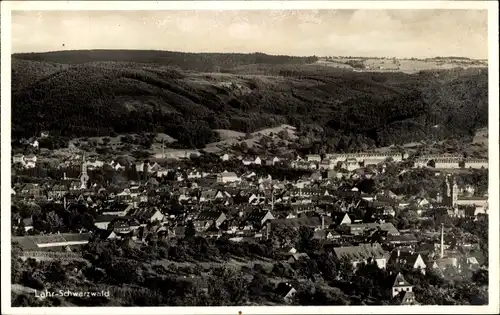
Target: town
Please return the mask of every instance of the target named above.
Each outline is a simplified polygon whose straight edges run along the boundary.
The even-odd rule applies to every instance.
[[[338,298],[322,297],[324,303],[342,305],[351,299],[346,291],[357,298],[352,303],[391,303],[406,305],[452,303],[436,292],[436,284],[430,287],[421,279],[434,279],[435,275],[448,278],[468,278],[486,274],[487,285],[488,160],[445,154],[414,155],[404,151],[384,153],[365,152],[277,156],[268,154],[247,156],[228,152],[189,154],[177,159],[165,158],[164,152],[157,158],[138,159],[128,163],[75,149],[52,167],[40,162],[39,154],[47,156],[48,149],[39,149],[37,140],[31,140],[28,154],[18,153],[13,155],[12,205],[13,243],[19,250],[18,257],[36,264],[55,260],[86,263],[77,267],[79,278],[86,269],[99,270],[113,277],[107,268],[129,268],[119,274],[135,279],[133,266],[119,267],[103,263],[103,250],[95,246],[125,246],[127,252],[140,248],[148,254],[153,248],[161,253],[143,258],[163,273],[182,274],[206,292],[211,292],[207,274],[214,272],[214,267],[235,262],[243,274],[255,274],[247,284],[258,288],[237,298],[238,303],[249,303],[248,293],[275,304],[300,304],[300,298],[309,301],[321,294]],[[23,274],[18,282],[29,284],[38,283],[37,290],[44,287],[43,280]],[[349,285],[339,293],[324,292],[324,283],[337,283],[339,287]],[[174,261],[202,266],[206,269],[182,271]],[[359,274],[366,273],[371,284],[355,286]],[[303,285],[312,283],[322,289],[313,290]],[[266,287],[273,292],[272,297],[265,297]],[[191,246],[189,255],[180,246]],[[49,137],[48,133],[41,133],[40,139]],[[125,294],[117,289],[116,295]]]

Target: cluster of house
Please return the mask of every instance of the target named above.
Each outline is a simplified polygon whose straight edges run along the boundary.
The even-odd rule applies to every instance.
[[[197,234],[212,238],[226,237],[232,242],[253,241],[269,238],[273,231],[281,226],[296,228],[306,226],[313,229],[315,239],[333,245],[331,255],[349,260],[355,268],[362,262],[375,261],[380,268],[386,268],[388,264],[405,265],[423,271],[430,267],[443,271],[449,266],[460,268],[479,266],[480,257],[470,255],[463,257],[454,252],[457,246],[472,248],[475,244],[455,244],[441,233],[441,242],[423,246],[415,235],[418,231],[400,231],[392,224],[386,222],[400,209],[411,209],[421,217],[432,211],[445,211],[451,216],[467,216],[479,219],[488,212],[488,196],[475,196],[475,188],[470,185],[458,185],[453,177],[445,175],[441,192],[432,197],[402,196],[386,190],[370,194],[363,193],[356,188],[343,188],[341,179],[349,175],[352,179],[369,178],[377,175],[377,170],[354,171],[365,165],[379,164],[391,159],[398,162],[408,158],[407,154],[388,154],[360,153],[348,154],[307,155],[305,159],[299,157],[290,163],[290,167],[316,169],[311,175],[296,181],[276,180],[269,176],[258,176],[252,171],[242,174],[231,172],[212,173],[194,169],[182,170],[178,168],[169,169],[154,162],[138,162],[132,165],[138,173],[152,175],[142,181],[108,185],[89,183],[87,170],[108,166],[119,172],[127,167],[117,162],[74,156],[65,163],[69,165],[81,164],[81,178],[73,179],[64,177],[60,180],[35,183],[13,184],[12,199],[30,202],[48,201],[58,203],[68,210],[80,207],[91,208],[98,214],[94,219],[95,230],[72,234],[31,235],[13,238],[28,252],[69,249],[88,243],[92,237],[129,239],[135,242],[147,242],[152,238],[176,238],[185,236],[186,227],[191,221]],[[403,303],[416,304],[411,287],[399,273],[391,290],[394,297],[404,291]],[[276,245],[284,256],[283,264],[289,264],[308,257],[285,244]],[[240,158],[244,165],[275,165],[286,161],[277,157]],[[28,168],[36,166],[36,156],[14,155],[13,162]],[[19,218],[12,220],[14,225],[22,225],[26,231],[33,230],[33,218]],[[371,218],[359,218],[356,211],[362,208],[375,209]],[[279,285],[288,299],[293,295],[294,288],[286,283]],[[226,162],[232,158],[224,153],[219,159]],[[437,169],[439,157],[429,156],[426,160],[435,160]],[[183,208],[174,212],[172,201]],[[339,163],[348,173],[337,171]],[[163,180],[173,172],[172,180]]]
[[[460,188],[455,178],[449,175],[446,175],[442,187],[442,193],[438,193],[435,200],[439,203],[447,205],[450,209],[450,216],[476,216],[479,214],[488,214],[488,195],[480,196],[474,195],[475,190],[473,186],[469,185],[463,185]]]
[[[117,171],[122,171],[126,169],[126,165],[122,165],[118,162],[113,160],[102,160],[96,157],[92,157],[85,160],[86,165],[89,170],[93,170],[102,168],[106,166],[111,168]],[[36,155],[32,154],[25,155],[20,153],[13,155],[12,162],[13,165],[20,165],[27,169],[36,167],[38,159]],[[66,159],[58,165],[58,168],[62,169],[77,165],[81,165],[82,161],[83,155],[77,154],[73,154]]]
[[[253,157],[249,157],[237,156],[236,159],[241,161],[243,165],[276,165],[276,164],[281,162],[283,160],[276,156],[268,157],[258,157],[260,156]],[[226,153],[225,153],[220,156],[221,161],[228,161],[232,159],[233,157]]]
[[[308,155],[304,158],[298,157],[290,163],[291,168],[308,169],[327,169],[331,170],[339,168],[350,172],[370,165],[378,165],[388,161],[400,162],[409,158],[407,153],[398,154],[366,153],[351,153],[349,154],[327,154],[323,157],[318,154],[314,154]],[[414,168],[431,167],[437,169],[488,169],[488,159],[467,159],[459,155],[427,155],[419,157],[414,160]]]
[[[207,202],[218,202],[223,200],[226,205],[233,204],[233,198],[245,199],[252,205],[274,204],[288,207],[292,212],[286,215],[291,216],[304,212],[317,211],[319,207],[339,203],[345,203],[346,198],[357,198],[359,202],[363,201],[382,209],[383,215],[393,215],[396,209],[410,208],[421,215],[430,209],[438,209],[445,206],[450,216],[475,216],[488,213],[488,196],[478,196],[474,194],[474,187],[470,185],[458,185],[454,177],[446,176],[443,180],[442,191],[431,197],[399,196],[389,191],[380,191],[371,195],[360,192],[356,188],[339,190],[340,178],[346,176],[331,169],[325,172],[315,171],[309,176],[293,182],[275,180],[268,176],[258,176],[252,171],[239,175],[234,172],[209,173],[195,169],[182,170],[179,168],[166,170],[156,163],[139,162],[134,165],[139,173],[148,173],[152,175],[146,183],[125,183],[120,187],[105,187],[101,184],[94,183],[89,185],[87,171],[90,161],[83,161],[80,179],[72,179],[64,177],[58,181],[49,181],[39,184],[35,183],[15,184],[12,189],[12,195],[22,199],[35,199],[59,200],[68,193],[83,195],[87,198],[93,198],[97,195],[104,195],[109,199],[129,202],[135,205],[149,200],[159,193],[153,189],[160,179],[173,171],[173,179],[165,189],[171,197],[191,206]],[[376,170],[370,171],[351,173],[351,179],[370,178],[376,174]],[[112,162],[117,168],[120,164]]]
[[[273,180],[270,176],[258,176],[252,172],[240,176],[232,172],[209,174],[192,169],[175,176],[173,180],[160,182],[153,177],[144,182],[125,182],[122,186],[108,187],[98,184],[88,184],[85,162],[79,180],[64,178],[60,181],[42,184],[15,184],[12,190],[12,199],[37,202],[42,199],[60,204],[69,211],[77,207],[92,208],[98,214],[94,219],[94,230],[73,234],[41,235],[25,236],[15,238],[26,252],[36,253],[46,251],[69,250],[87,243],[92,237],[128,239],[134,242],[147,242],[153,238],[176,238],[185,236],[186,226],[192,222],[197,235],[212,238],[227,237],[231,242],[255,241],[271,237],[273,230],[285,226],[297,229],[302,226],[310,227],[314,231],[313,238],[332,246],[331,255],[349,260],[355,268],[362,262],[375,261],[380,268],[386,268],[388,264],[404,265],[424,271],[428,268],[444,271],[449,265],[458,268],[479,267],[481,258],[471,254],[464,257],[456,251],[456,247],[474,248],[475,244],[457,244],[455,240],[441,237],[441,243],[422,244],[416,237],[417,231],[399,231],[392,223],[384,222],[395,215],[397,209],[409,208],[422,215],[428,211],[439,211],[443,209],[451,215],[464,215],[480,218],[479,208],[487,210],[487,197],[474,197],[474,186],[461,186],[450,176],[443,178],[443,192],[432,199],[412,196],[399,196],[389,191],[382,191],[372,194],[361,193],[357,188],[347,189],[339,187],[339,181],[312,175],[293,182]],[[304,253],[299,253],[288,244],[275,244],[284,257],[282,263],[286,265],[309,257]],[[403,303],[415,304],[410,285],[400,276],[392,289],[394,295],[404,292]],[[33,218],[18,218],[12,223],[24,226],[25,231],[33,230]],[[356,211],[366,206],[375,209],[371,218],[359,218]],[[136,166],[138,171],[147,172],[156,166],[139,162]],[[464,204],[472,205],[475,210],[461,213],[460,207]],[[290,298],[293,287],[282,285],[282,289],[291,289],[284,296]],[[172,201],[183,207],[174,212]],[[169,202],[161,201],[166,196]]]
[[[346,212],[354,208],[365,205],[379,209],[379,216],[394,216],[397,209],[411,209],[419,216],[423,216],[430,211],[446,211],[449,216],[470,217],[477,218],[488,213],[488,195],[475,196],[475,188],[470,185],[458,185],[453,177],[447,176],[443,178],[442,190],[434,196],[427,197],[397,195],[387,190],[369,194],[361,192],[356,188],[348,189],[338,189],[341,182],[336,171],[328,170],[324,179],[321,171],[317,171],[308,176],[293,182],[275,180],[268,176],[257,176],[253,171],[238,175],[234,172],[224,172],[213,174],[193,169],[184,170],[172,169],[150,178],[145,182],[134,182],[124,183],[120,186],[105,186],[97,183],[89,184],[86,172],[87,163],[83,163],[81,179],[62,178],[58,181],[48,181],[44,183],[13,184],[11,195],[16,199],[38,201],[43,200],[61,202],[63,197],[75,196],[89,202],[91,206],[100,206],[104,201],[109,200],[127,203],[136,208],[139,203],[152,202],[161,194],[167,194],[169,198],[174,199],[188,207],[195,208],[205,204],[217,203],[236,209],[249,210],[242,205],[263,207],[272,203],[273,207],[281,207],[280,216],[287,219],[292,219],[303,213],[323,211],[325,216],[330,214],[321,209],[331,206],[336,206]],[[141,162],[136,164],[137,171],[151,173],[158,172],[159,165]],[[170,172],[174,172],[173,180],[160,184],[159,180]],[[370,178],[374,175],[369,172],[351,174],[352,176]],[[239,200],[238,205],[234,206],[235,200]]]
[[[400,162],[408,157],[408,153],[396,154],[364,153],[358,153],[338,154],[328,153],[323,156],[316,154],[310,154],[303,158],[299,156],[289,164],[292,168],[307,169],[317,169],[332,170],[338,168],[344,169],[348,171],[353,171],[368,165],[377,165],[386,161],[391,160],[395,162]]]
[[[443,273],[448,267],[453,266],[459,271],[465,268],[479,268],[480,264],[474,254],[458,255],[457,246],[473,246],[465,244],[457,244],[456,240],[444,237],[444,228],[442,228],[440,242],[421,244],[413,234],[399,231],[390,223],[372,223],[352,222],[349,213],[338,213],[332,216],[303,215],[299,217],[277,219],[270,209],[255,208],[246,214],[241,211],[234,215],[218,210],[204,210],[183,215],[171,215],[148,203],[141,204],[137,207],[124,203],[115,202],[101,209],[94,223],[96,227],[95,231],[70,234],[57,234],[14,237],[13,241],[19,243],[26,255],[37,256],[40,252],[53,251],[70,252],[76,247],[86,244],[94,237],[105,239],[118,238],[140,243],[154,239],[184,237],[187,222],[191,221],[198,235],[217,238],[227,235],[232,242],[251,241],[269,238],[274,228],[285,225],[292,227],[308,226],[314,229],[314,238],[333,246],[329,254],[339,259],[349,261],[355,269],[362,263],[375,262],[382,270],[389,266],[402,267],[418,270],[424,274],[430,268]],[[403,275],[397,274],[391,290],[393,297],[402,294],[402,304],[418,304],[412,292],[412,285],[405,281]],[[285,268],[290,268],[294,262],[309,258],[307,254],[301,253],[288,245],[282,245],[279,249],[282,258],[277,262]],[[296,289],[287,284],[288,291],[282,284],[284,301],[290,301]],[[70,204],[68,208],[81,206],[89,203],[85,200],[78,204]]]
[[[397,296],[401,297],[400,301],[402,305],[419,305],[420,303],[415,299],[415,295],[413,291],[413,285],[408,282],[400,272],[390,277],[394,280],[390,288],[389,287],[392,299]],[[277,286],[276,291],[277,294],[281,295],[286,303],[291,304],[295,295],[297,291],[290,283],[286,282],[282,282]]]
[[[18,164],[22,166],[27,169],[36,167],[37,159],[36,155],[32,154],[27,155],[21,154],[15,154],[13,157],[13,164]]]
[[[362,242],[375,240],[391,246],[415,244],[417,240],[413,233],[399,233],[393,225],[382,221],[395,215],[397,209],[409,208],[421,216],[427,212],[445,210],[451,215],[471,216],[477,218],[483,213],[487,213],[487,197],[469,196],[474,193],[474,186],[459,187],[452,177],[445,177],[443,183],[443,193],[434,199],[411,196],[399,196],[389,191],[383,191],[369,195],[361,192],[356,188],[339,190],[338,181],[313,177],[293,182],[273,180],[270,176],[260,177],[252,173],[239,176],[231,172],[225,172],[215,175],[192,170],[184,178],[160,183],[152,177],[145,183],[128,182],[119,187],[107,187],[97,184],[87,184],[86,170],[83,166],[80,181],[64,178],[60,182],[40,184],[30,183],[13,185],[12,199],[37,202],[41,199],[63,204],[66,209],[80,203],[100,213],[94,220],[95,227],[99,230],[111,231],[117,235],[121,233],[136,233],[153,222],[158,223],[154,235],[161,231],[167,237],[182,236],[187,222],[192,221],[198,233],[210,237],[220,237],[226,234],[233,242],[265,238],[277,225],[286,225],[294,227],[309,226],[315,230],[315,238],[339,243],[346,241]],[[364,207],[376,209],[369,223],[355,216],[356,209]],[[167,196],[169,200],[174,200],[186,210],[181,213],[172,213],[171,205],[160,200],[162,196]],[[21,218],[26,230],[30,229],[29,218]],[[472,211],[460,209],[463,204],[474,206]]]
[[[341,177],[348,173],[361,169],[367,166],[382,165],[382,172],[385,168],[385,162],[389,161],[400,162],[409,158],[408,153],[359,153],[337,154],[330,153],[323,156],[316,154],[309,154],[304,157],[298,156],[293,160],[283,157],[271,156],[261,157],[257,156],[253,157],[234,156],[224,153],[220,155],[221,161],[228,161],[232,159],[240,160],[242,164],[246,166],[253,165],[275,165],[285,163],[291,167],[296,169],[319,170],[338,170],[337,176]],[[488,169],[488,159],[466,159],[460,155],[426,155],[416,158],[413,162],[413,168],[422,168],[431,167],[437,169]],[[96,157],[90,157],[85,161],[89,170],[97,169],[106,166],[110,167],[116,171],[123,171],[127,166],[113,160],[104,161]],[[169,170],[155,162],[155,163],[140,161],[135,164],[135,169],[139,172],[145,172],[160,177],[165,176]],[[19,164],[26,168],[34,168],[38,158],[32,154],[26,156],[22,154],[17,154],[13,156],[13,164]],[[80,164],[83,157],[78,154],[74,154],[58,166],[62,168]]]

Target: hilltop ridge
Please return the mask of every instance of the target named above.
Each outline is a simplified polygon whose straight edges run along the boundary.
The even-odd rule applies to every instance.
[[[120,52],[105,54],[115,57],[114,61],[81,52],[69,52],[49,54],[17,54],[12,57],[12,137],[29,137],[42,130],[69,137],[94,136],[106,136],[114,133],[163,132],[178,140],[179,145],[189,148],[200,148],[219,139],[216,129],[228,129],[244,133],[288,123],[300,129],[310,125],[319,127],[321,138],[329,139],[331,149],[348,150],[366,146],[381,146],[421,140],[431,135],[441,138],[473,135],[476,129],[487,125],[487,69],[458,69],[435,71],[422,71],[416,74],[363,72],[356,72],[311,65],[308,58],[251,54],[174,54],[167,52],[170,59],[154,59],[142,54]],[[437,130],[431,128],[438,124],[447,127]],[[221,67],[215,60],[225,61]],[[219,68],[213,72],[215,63]]]

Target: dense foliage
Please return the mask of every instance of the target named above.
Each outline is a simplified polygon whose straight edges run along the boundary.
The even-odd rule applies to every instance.
[[[399,297],[393,298],[390,291],[396,273],[401,270],[410,283],[415,285],[414,292],[418,301],[428,305],[452,305],[467,304],[478,305],[487,303],[487,270],[468,271],[460,274],[450,268],[449,275],[429,270],[424,277],[419,271],[406,269],[402,270],[389,265],[387,270],[380,270],[374,262],[360,265],[355,271],[347,260],[334,258],[330,250],[318,244],[305,250],[309,257],[288,263],[281,261],[285,256],[267,241],[245,243],[233,243],[223,238],[216,240],[193,236],[175,241],[150,238],[147,244],[140,245],[128,240],[93,240],[83,248],[82,256],[78,259],[43,261],[38,262],[33,259],[23,261],[19,259],[22,253],[14,243],[12,255],[12,282],[39,290],[64,288],[76,291],[83,290],[106,290],[112,292],[108,299],[92,301],[102,306],[121,305],[154,306],[169,305],[197,306],[246,305],[283,305],[283,292],[276,291],[277,283],[288,281],[298,291],[292,303],[299,305],[377,305],[398,304]],[[14,295],[14,306],[60,305],[64,302],[59,298],[44,300],[29,300],[29,295]],[[295,235],[289,234],[293,245],[300,247],[312,242],[312,231],[302,228]],[[87,305],[85,301],[69,300],[74,304]],[[473,280],[478,285],[471,285]]]
[[[313,61],[306,58],[252,54],[248,55],[174,54],[167,58],[160,53],[118,52],[70,52],[14,55],[12,89],[13,137],[28,137],[44,130],[63,136],[107,136],[114,133],[164,132],[177,139],[183,147],[203,147],[206,143],[218,140],[218,134],[212,129],[229,129],[248,132],[288,122],[303,131],[309,124],[319,127],[312,136],[327,148],[343,151],[415,141],[433,137],[442,138],[473,134],[476,129],[487,125],[487,71],[472,74],[465,71],[451,74],[357,73],[343,70],[323,69],[303,64]],[[231,74],[213,73],[214,64]],[[57,61],[68,64],[60,65],[28,60]],[[212,73],[196,73],[185,69],[207,71]]]

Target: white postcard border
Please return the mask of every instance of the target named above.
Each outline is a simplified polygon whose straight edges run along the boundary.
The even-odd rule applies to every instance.
[[[498,106],[499,102],[498,87],[498,3],[494,1],[174,1],[115,1],[2,1],[1,6],[1,72],[1,140],[1,177],[1,199],[2,203],[1,234],[2,259],[1,260],[2,314],[162,314],[229,314],[236,315],[240,311],[244,314],[307,314],[336,313],[355,314],[359,313],[382,314],[445,314],[449,313],[460,314],[475,314],[497,313],[499,309],[499,270],[494,266],[499,266],[499,187],[498,183],[499,173],[499,121]],[[118,10],[122,10],[210,10],[305,9],[482,9],[488,10],[489,71],[489,202],[491,211],[489,217],[489,275],[490,281],[488,306],[419,306],[415,307],[401,306],[369,306],[289,307],[285,306],[275,307],[115,307],[11,308],[10,257],[11,222],[10,213],[10,180],[11,176],[10,119],[11,111],[10,107],[11,39],[11,10]]]

